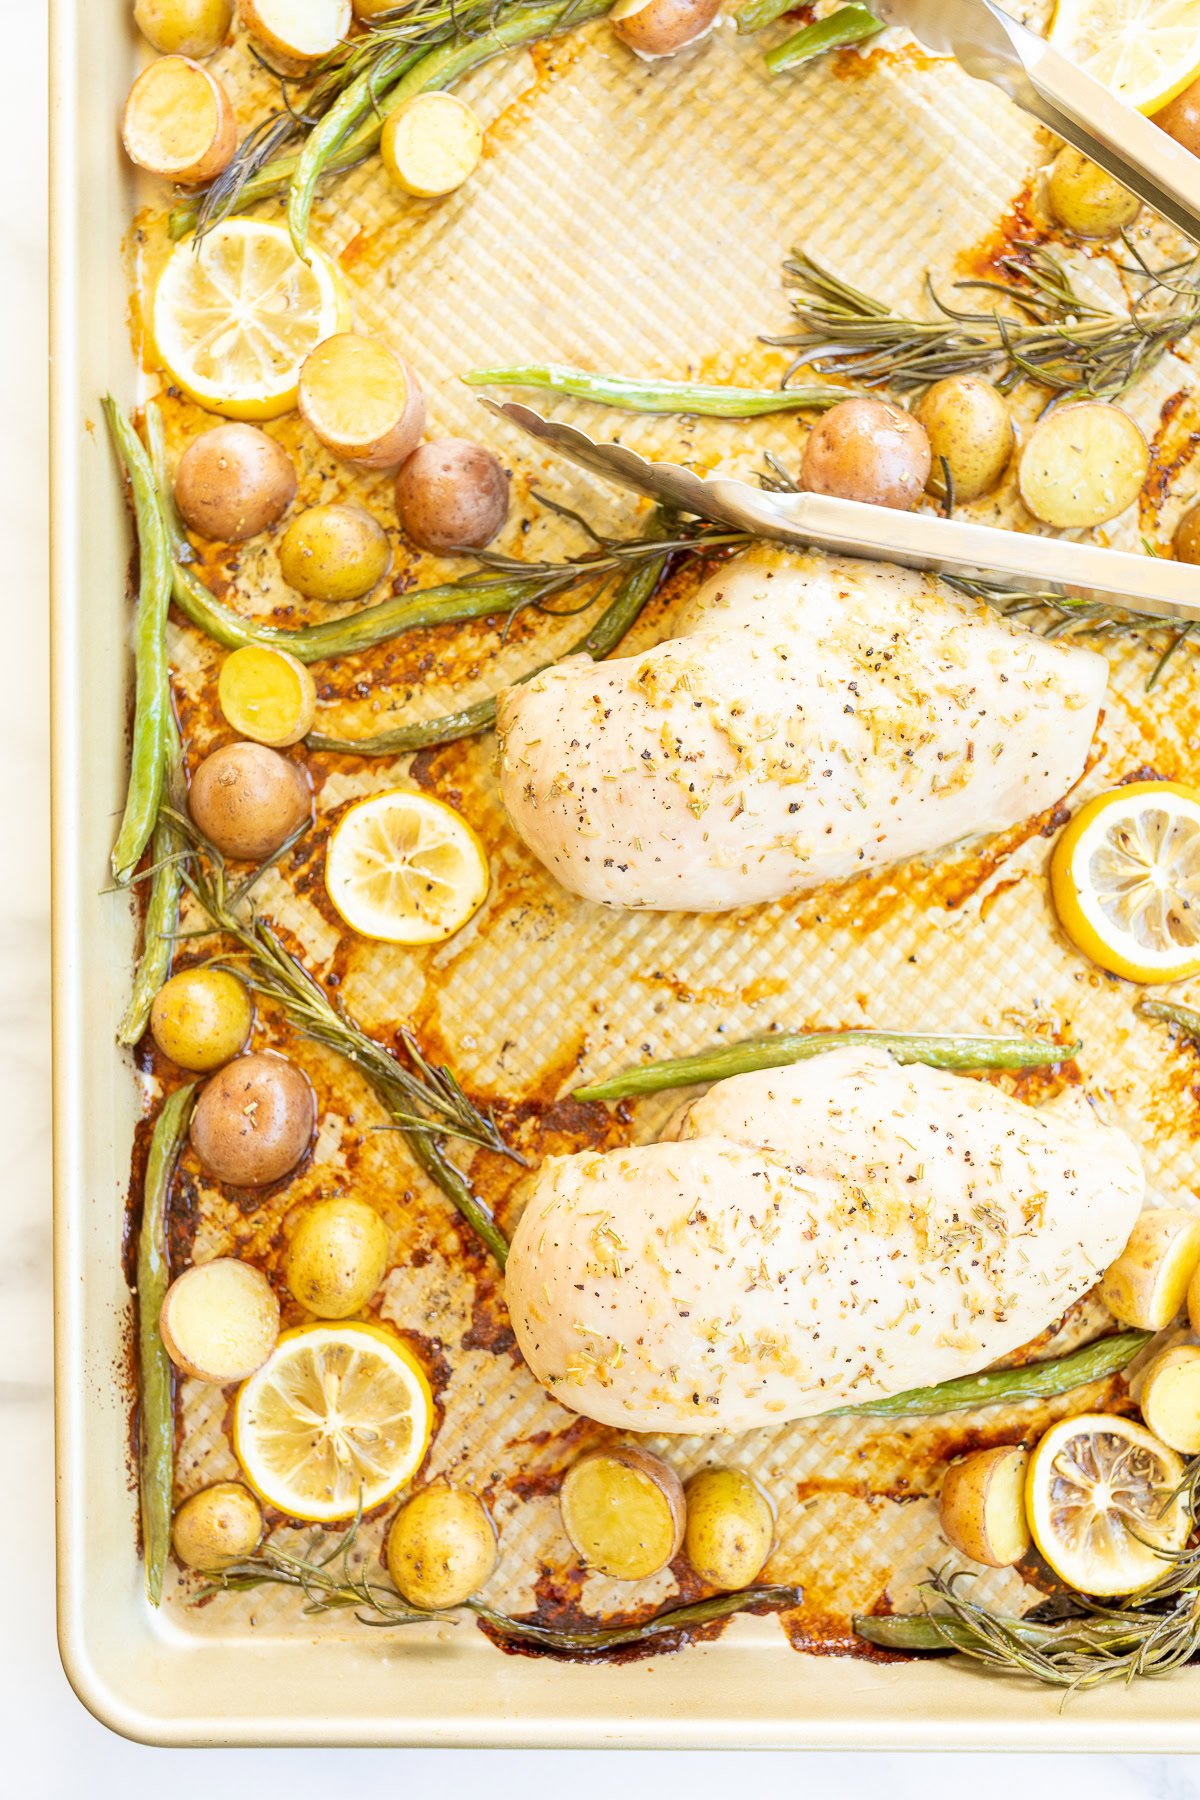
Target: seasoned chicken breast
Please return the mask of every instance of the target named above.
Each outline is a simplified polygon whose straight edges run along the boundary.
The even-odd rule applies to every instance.
[[[1105,687],[1106,662],[1093,651],[1043,639],[954,592],[936,577],[876,563],[840,561],[764,549],[735,560],[706,584],[680,622],[680,634],[641,655],[600,663],[570,658],[502,696],[498,711],[500,784],[509,818],[534,853],[569,890],[609,906],[717,912],[777,898],[936,849],[968,834],[997,831],[1052,805],[1082,773]]]
[[[598,1421],[633,1430],[713,1433],[778,1423],[978,1371],[1037,1335],[1093,1284],[1126,1243],[1145,1194],[1140,1155],[1122,1131],[1103,1125],[1076,1092],[1036,1110],[987,1084],[920,1066],[900,1067],[881,1051],[848,1047],[795,1066],[726,1080],[683,1109],[667,1142],[547,1160],[516,1231],[506,1272],[507,1301],[520,1350],[535,1376],[565,1405]]]

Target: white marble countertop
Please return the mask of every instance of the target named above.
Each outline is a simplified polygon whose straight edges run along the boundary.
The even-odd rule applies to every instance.
[[[45,437],[45,187],[40,171],[44,124],[44,9],[33,0],[0,0],[12,80],[0,123],[0,261],[0,357],[7,429],[0,445],[0,540],[5,544],[7,641],[0,706],[0,751],[7,780],[0,868],[0,1140],[4,1147],[4,1256],[0,1263],[0,1469],[3,1473],[6,1555],[0,1592],[0,1790],[27,1800],[56,1800],[81,1788],[98,1800],[148,1787],[172,1800],[208,1793],[215,1773],[236,1792],[253,1781],[264,1794],[326,1798],[333,1780],[378,1793],[385,1780],[420,1789],[434,1781],[451,1794],[482,1781],[493,1800],[570,1790],[575,1800],[593,1800],[616,1779],[631,1797],[651,1793],[665,1776],[695,1800],[717,1795],[735,1775],[729,1756],[699,1753],[635,1753],[154,1751],[128,1744],[91,1719],[69,1689],[57,1659],[54,1630],[50,1268],[51,1264]],[[865,1792],[868,1783],[896,1800],[951,1791],[960,1779],[974,1800],[1085,1790],[1089,1800],[1168,1800],[1200,1793],[1200,1763],[1159,1757],[1060,1760],[1043,1757],[874,1757],[765,1753],[754,1757],[751,1778],[763,1796]]]

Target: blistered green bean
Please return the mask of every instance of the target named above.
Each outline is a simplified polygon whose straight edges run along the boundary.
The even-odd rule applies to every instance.
[[[883,29],[882,23],[866,6],[848,3],[831,14],[804,27],[767,54],[764,60],[771,73],[781,73],[835,50],[850,47],[871,39]]]
[[[848,397],[849,389],[827,385],[791,388],[753,388],[600,374],[551,363],[473,370],[461,377],[469,386],[540,389],[638,413],[699,415],[740,419],[785,412],[826,410]]]
[[[1110,1335],[1064,1356],[1011,1368],[988,1371],[832,1411],[824,1416],[899,1417],[912,1415],[929,1416],[998,1404],[1013,1404],[1027,1400],[1054,1397],[1105,1378],[1127,1366],[1154,1334],[1147,1331],[1129,1331]]]

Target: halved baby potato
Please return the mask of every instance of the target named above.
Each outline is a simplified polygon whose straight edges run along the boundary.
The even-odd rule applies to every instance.
[[[452,93],[437,90],[418,94],[390,113],[384,125],[380,146],[381,159],[393,180],[403,191],[417,198],[438,198],[453,192],[471,176],[483,155],[483,127],[473,109]]]
[[[1155,1356],[1142,1372],[1139,1403],[1145,1423],[1152,1432],[1172,1449],[1190,1456],[1200,1452],[1200,1348],[1193,1345],[1178,1345]]]
[[[586,1564],[615,1579],[639,1580],[658,1572],[675,1558],[683,1541],[686,1512],[683,1489],[677,1475],[660,1459],[640,1449],[619,1446],[585,1456],[566,1473],[560,1493],[561,1516],[569,1539]]]
[[[241,0],[241,13],[247,29],[276,68],[286,73],[301,73],[331,53],[349,32],[353,18],[351,0]]]
[[[950,1463],[944,1476],[940,1503],[940,1525],[947,1539],[966,1556],[986,1566],[1001,1568],[1016,1564],[1033,1543],[1026,1516],[1025,1490],[1029,1456],[1021,1445],[1003,1445],[967,1454]]]
[[[271,647],[249,645],[234,650],[222,665],[218,680],[218,700],[225,719],[242,737],[275,749],[288,747],[302,740],[311,728],[316,710],[316,685],[310,669],[288,652]]]
[[[1160,1331],[1170,1324],[1183,1307],[1191,1282],[1200,1264],[1200,1214],[1176,1208],[1149,1209],[1141,1214],[1122,1253],[1106,1271],[1099,1286],[1099,1297],[1121,1323],[1140,1330]]]
[[[237,126],[232,106],[221,84],[201,64],[174,54],[151,62],[136,79],[127,97],[122,122],[122,138],[128,156],[138,166],[152,174],[185,185],[210,181],[226,167],[237,148]]]
[[[396,468],[418,447],[425,427],[425,401],[413,372],[385,343],[346,331],[327,338],[308,356],[300,372],[298,403],[302,417],[324,447],[343,460],[366,469]]]
[[[193,1266],[174,1280],[166,1291],[159,1316],[159,1329],[163,1344],[173,1363],[188,1375],[220,1386],[245,1379],[265,1362],[276,1345],[280,1328],[280,1305],[265,1275],[247,1263],[226,1256]]]
[[[720,0],[617,0],[608,16],[614,32],[633,51],[645,60],[653,60],[672,55],[695,42],[710,30],[720,10]]]
[[[1060,529],[1093,527],[1113,519],[1135,502],[1149,471],[1149,450],[1143,433],[1130,416],[1110,402],[1086,401],[1056,408],[1035,424],[1021,453],[1018,470],[1019,491],[1025,506],[1040,521]]]

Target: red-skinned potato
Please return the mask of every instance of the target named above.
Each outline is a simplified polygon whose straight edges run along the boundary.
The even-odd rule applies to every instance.
[[[1186,149],[1194,154],[1200,154],[1200,80],[1195,80],[1154,116],[1153,122],[1158,125]]]
[[[902,408],[874,397],[855,396],[837,404],[816,423],[805,442],[800,474],[801,486],[809,491],[846,498],[906,511],[916,503],[930,478],[932,459],[928,434],[916,418]]]
[[[298,391],[299,412],[321,443],[335,455],[355,466],[371,470],[395,468],[417,449],[424,431],[426,411],[424,397],[411,368],[382,343],[353,332],[343,332],[326,339],[311,352],[301,369]]]
[[[198,829],[222,854],[235,860],[257,862],[274,853],[312,814],[312,791],[304,768],[262,744],[240,742],[217,749],[202,761],[192,777],[188,799],[190,815]]]
[[[180,458],[174,478],[174,497],[187,528],[207,539],[229,543],[241,542],[274,526],[295,497],[297,486],[296,470],[285,450],[263,431],[250,424],[229,422],[202,433],[187,446]]]
[[[608,16],[614,32],[628,47],[645,60],[653,60],[671,55],[695,42],[709,31],[720,11],[720,0],[618,0]]]
[[[492,540],[505,522],[508,505],[508,484],[502,465],[490,451],[465,439],[443,438],[424,443],[403,465],[396,479],[395,496],[398,515],[406,536],[421,549],[442,552],[463,548],[481,548]]]
[[[254,1053],[233,1059],[205,1084],[195,1105],[190,1130],[190,1143],[207,1175],[236,1187],[257,1187],[271,1184],[289,1174],[309,1151],[318,1121],[315,1095],[306,1075],[294,1063],[271,1053]]]

